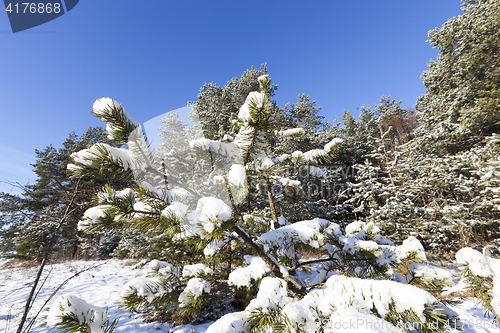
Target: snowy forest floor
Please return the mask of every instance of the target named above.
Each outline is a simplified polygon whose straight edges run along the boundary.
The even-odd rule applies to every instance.
[[[60,296],[67,293],[72,293],[93,305],[109,309],[109,320],[120,319],[115,333],[153,332],[198,333],[205,332],[211,322],[199,325],[186,325],[174,327],[168,324],[160,323],[146,323],[141,320],[141,315],[128,312],[119,309],[121,291],[125,283],[138,276],[145,275],[145,270],[131,269],[131,265],[135,261],[119,260],[109,260],[107,261],[71,261],[50,265],[46,267],[39,284],[43,285],[34,303],[25,327],[37,312],[42,309],[36,321],[29,331],[35,333],[58,331],[47,327],[40,327],[47,309]],[[28,295],[37,272],[38,267],[26,267],[26,265],[13,265],[5,259],[0,258],[0,333],[16,331]],[[479,332],[500,332],[498,325],[492,317],[488,317],[483,308],[475,305],[473,300],[469,299],[459,306],[452,308],[460,315],[464,333]],[[57,292],[48,303],[44,304],[53,292]],[[350,329],[342,331],[358,332]],[[76,276],[79,271],[84,271]]]

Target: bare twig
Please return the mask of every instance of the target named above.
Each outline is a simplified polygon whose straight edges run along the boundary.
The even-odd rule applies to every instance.
[[[318,259],[306,261],[298,263],[293,267],[289,270],[292,272],[293,272],[297,269],[302,266],[308,265],[314,263],[326,262],[331,261],[333,262],[335,260],[331,258],[321,258],[323,259]]]

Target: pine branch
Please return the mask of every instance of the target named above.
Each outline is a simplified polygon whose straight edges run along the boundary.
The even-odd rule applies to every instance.
[[[245,231],[242,230],[235,222],[232,226],[233,231],[237,233],[240,238],[248,245],[252,248],[259,257],[263,259],[266,264],[270,267],[274,275],[284,280],[289,283],[290,289],[295,293],[299,295],[305,295],[305,289],[298,281],[291,277],[285,277],[280,270],[279,266],[277,265],[275,261],[271,259],[261,247],[254,242],[252,240]],[[240,217],[242,222],[244,222],[242,218]]]

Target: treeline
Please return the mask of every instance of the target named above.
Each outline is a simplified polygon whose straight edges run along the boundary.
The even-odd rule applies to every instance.
[[[481,247],[498,241],[497,224],[500,217],[498,141],[500,130],[500,68],[498,14],[486,8],[497,6],[496,2],[480,6],[466,0],[464,9],[474,5],[475,15],[469,12],[430,32],[430,44],[439,50],[439,56],[422,75],[427,91],[412,109],[403,109],[400,102],[385,96],[373,107],[361,107],[357,120],[349,111],[344,111],[341,121],[326,122],[320,107],[307,95],[299,95],[296,102],[280,107],[272,98],[278,86],[265,87],[269,100],[269,125],[278,130],[301,128],[300,134],[279,139],[277,134],[265,137],[275,156],[297,151],[302,153],[323,147],[324,143],[341,137],[344,141],[332,157],[320,159],[314,164],[317,174],[312,174],[309,163],[293,163],[283,170],[283,176],[300,182],[299,186],[271,181],[269,189],[274,197],[274,213],[292,222],[320,216],[344,225],[355,220],[377,223],[384,234],[400,240],[409,235],[419,236],[428,250],[455,250],[466,245]],[[71,134],[58,150],[51,146],[36,151],[37,159],[33,167],[38,177],[33,185],[25,185],[23,195],[0,194],[0,234],[3,254],[28,259],[39,257],[58,220],[70,203],[72,193],[78,193],[71,203],[71,215],[59,232],[55,250],[59,255],[70,257],[145,256],[160,257],[167,240],[157,235],[128,230],[108,230],[90,235],[79,232],[77,227],[97,190],[106,184],[117,190],[129,187],[134,176],[117,180],[103,169],[100,177],[69,178],[66,169],[71,154],[101,141],[116,147],[127,147],[126,143],[109,139],[102,128],[90,128],[83,136]],[[259,69],[252,68],[222,87],[212,83],[203,85],[193,105],[204,138],[230,142],[239,132],[238,114],[249,93],[259,90],[258,77],[268,72],[264,65]],[[266,186],[258,186],[249,180],[249,192],[246,210],[265,219],[274,219],[268,203]],[[166,121],[165,137],[171,139],[187,127],[172,115]]]

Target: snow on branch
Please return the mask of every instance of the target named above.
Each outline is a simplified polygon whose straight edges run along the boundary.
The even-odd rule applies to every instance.
[[[103,97],[95,102],[91,113],[99,118],[106,123],[106,130],[107,130],[109,139],[124,142],[128,140],[129,135],[136,127],[140,127],[140,124],[127,113],[121,104],[120,104],[113,99],[108,97]]]

